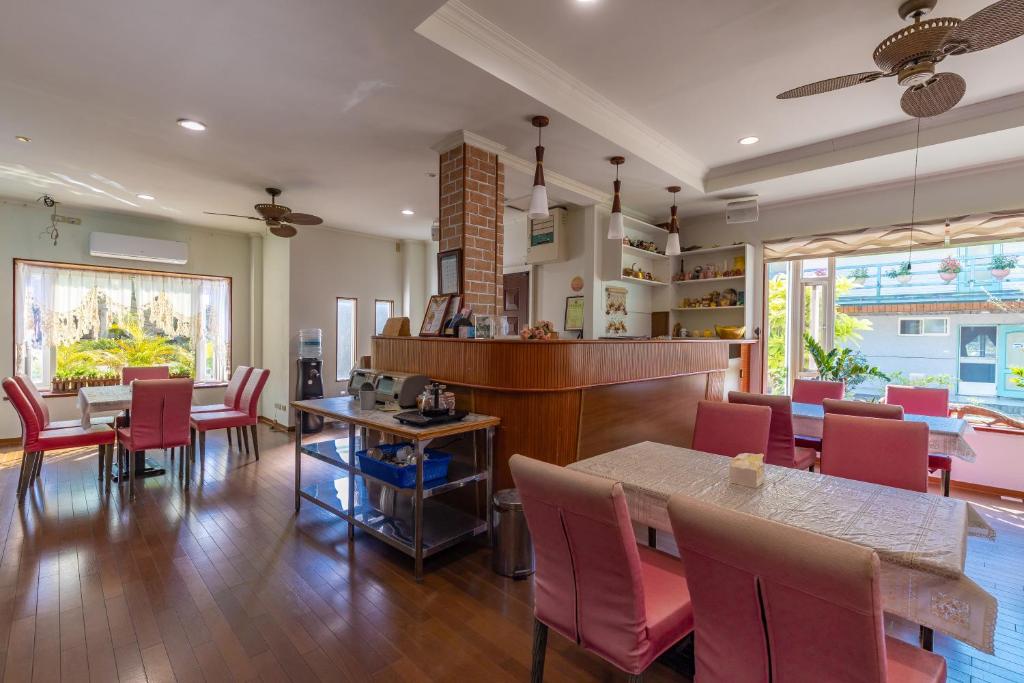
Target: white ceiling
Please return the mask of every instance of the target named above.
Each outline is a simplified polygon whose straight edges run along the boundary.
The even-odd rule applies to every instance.
[[[184,0],[160,4],[110,0],[11,3],[0,27],[0,195],[34,200],[44,189],[68,204],[136,212],[227,229],[259,230],[259,222],[204,216],[203,210],[247,214],[269,184],[285,189],[281,202],[296,210],[318,214],[335,227],[397,237],[425,238],[436,211],[436,155],[429,147],[456,130],[466,129],[506,146],[509,154],[530,160],[536,139],[528,117],[545,112],[553,119],[545,134],[547,168],[600,191],[607,191],[614,172],[606,157],[624,153],[624,197],[628,207],[658,218],[670,201],[664,187],[680,180],[681,169],[698,168],[708,177],[741,163],[761,166],[757,180],[716,187],[715,197],[756,192],[768,203],[902,179],[910,174],[905,145],[877,146],[860,158],[827,160],[792,173],[771,155],[907,120],[897,105],[901,91],[892,79],[817,97],[779,102],[774,94],[807,81],[871,68],[870,52],[878,41],[902,25],[894,10],[898,2],[763,0],[648,0],[644,3],[615,0],[465,0],[466,7],[552,62],[594,94],[616,104],[620,129],[594,124],[584,92],[571,107],[545,98],[543,83],[505,82],[498,62],[462,59],[456,46],[438,44],[415,30],[443,6],[440,0],[306,0],[301,3]],[[1019,158],[1023,129],[1003,127],[980,131],[964,126],[964,135],[921,151],[922,172],[941,172]],[[964,106],[1023,90],[1024,40],[943,63],[969,81]],[[688,187],[680,199],[689,213],[718,209],[720,200],[703,196],[703,187]],[[945,0],[937,13],[963,17],[986,4],[985,0]],[[178,117],[198,118],[210,126],[204,134],[187,133],[173,124]],[[527,193],[529,176],[509,173],[508,196]],[[749,133],[763,138],[759,145],[740,147],[735,140]],[[574,195],[555,187],[551,196],[572,202]],[[31,145],[14,141],[18,133],[33,137]],[[154,194],[153,202],[136,199],[137,192]]]

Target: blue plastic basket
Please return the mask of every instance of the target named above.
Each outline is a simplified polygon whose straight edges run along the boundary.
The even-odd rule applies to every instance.
[[[367,455],[367,450],[361,450],[356,452],[359,468],[368,475],[400,488],[413,488],[416,484],[416,465],[401,466],[372,458]],[[428,448],[425,452],[426,458],[423,463],[423,477],[425,484],[429,483],[435,485],[444,481],[447,477],[449,465],[452,458],[451,454]],[[377,447],[388,454],[394,454],[404,446],[412,446],[408,443],[382,444]]]

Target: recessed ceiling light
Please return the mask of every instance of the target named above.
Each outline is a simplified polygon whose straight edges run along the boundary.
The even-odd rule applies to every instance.
[[[207,129],[206,125],[200,121],[182,118],[177,120],[177,124],[181,127],[191,131],[201,132]]]
[[[755,136],[746,136],[738,140],[738,143],[742,145],[751,145],[759,142],[759,138]]]
[[[409,216],[414,215],[414,211],[410,209],[404,209],[400,212],[404,215],[405,215]]]
[[[152,195],[143,193],[142,194],[138,194],[135,196],[139,199],[146,200],[153,200],[156,198]]]
[[[30,137],[22,135],[16,135],[15,138],[18,142],[25,143],[29,143],[32,141]]]

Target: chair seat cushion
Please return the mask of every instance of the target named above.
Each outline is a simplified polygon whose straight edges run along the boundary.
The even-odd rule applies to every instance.
[[[87,430],[80,426],[44,430],[40,432],[36,441],[30,444],[26,444],[26,451],[41,451],[67,448],[91,446],[105,444],[113,444],[115,432],[106,425],[94,425]]]
[[[680,559],[645,546],[638,545],[643,581],[644,600],[647,619],[647,636],[651,646],[651,661],[692,630],[694,622],[690,595]]]
[[[218,404],[195,405],[191,407],[191,412],[194,413],[223,412],[235,411],[235,408],[222,403]]]
[[[77,427],[81,427],[81,420],[73,419],[72,420],[52,421],[47,425],[46,430],[60,429]],[[93,426],[100,425],[110,426],[114,424],[115,416],[107,416],[103,417],[91,417],[91,423]]]
[[[220,411],[222,412],[198,413],[191,414],[191,423],[192,427],[200,431],[205,431],[235,427],[254,425],[257,423],[257,418],[240,411]]]
[[[819,437],[796,435],[794,439],[796,447],[814,449],[812,450],[820,451],[822,446],[822,439]]]
[[[888,683],[928,683],[945,681],[947,673],[946,659],[941,656],[892,637],[886,637],[887,675],[886,679]]]
[[[794,451],[794,463],[793,467],[797,469],[808,469],[815,463],[817,456],[817,452],[813,449],[801,447],[797,447]]]
[[[929,471],[939,470],[946,471],[951,471],[951,456],[944,454],[928,454],[928,467]]]

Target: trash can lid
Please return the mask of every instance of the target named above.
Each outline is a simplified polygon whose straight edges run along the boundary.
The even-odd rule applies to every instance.
[[[493,503],[495,507],[501,510],[522,509],[522,503],[517,489],[505,489],[496,492],[493,496]]]

